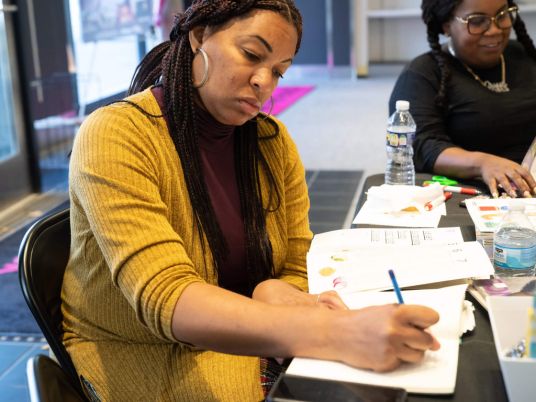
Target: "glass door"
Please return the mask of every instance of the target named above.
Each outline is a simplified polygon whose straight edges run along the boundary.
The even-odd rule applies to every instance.
[[[23,122],[19,82],[17,74],[13,28],[13,14],[18,11],[15,5],[5,5],[0,4],[0,210],[23,197],[31,192],[31,185],[28,160],[26,152],[26,144],[24,138]]]

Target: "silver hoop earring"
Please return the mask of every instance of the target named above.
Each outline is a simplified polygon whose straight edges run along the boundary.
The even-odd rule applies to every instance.
[[[447,44],[447,47],[450,54],[455,58],[457,57],[453,46],[452,41],[450,38]]]
[[[272,110],[273,110],[274,103],[273,98],[274,97],[270,96],[270,108],[268,112],[268,113],[262,118],[257,119],[260,121],[264,121],[270,118]]]
[[[192,82],[193,87],[197,89],[203,87],[206,83],[208,79],[208,74],[209,66],[208,57],[206,52],[203,48],[199,47],[196,51],[195,55],[199,54],[200,53],[202,55],[204,64],[204,70],[202,79],[200,83],[196,85]]]

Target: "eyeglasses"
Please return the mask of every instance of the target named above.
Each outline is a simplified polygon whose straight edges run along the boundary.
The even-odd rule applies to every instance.
[[[490,17],[486,15],[476,14],[470,15],[465,18],[455,16],[456,20],[467,25],[467,27],[469,34],[478,35],[485,33],[490,28],[492,20],[499,29],[507,29],[512,27],[518,15],[518,8],[514,6],[500,12],[493,17]]]

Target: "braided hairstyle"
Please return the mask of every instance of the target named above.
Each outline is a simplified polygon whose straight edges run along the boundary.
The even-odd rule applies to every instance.
[[[427,28],[427,40],[432,51],[432,55],[437,63],[441,73],[440,86],[435,101],[437,106],[443,110],[447,109],[447,89],[446,85],[450,76],[450,71],[447,60],[450,56],[441,50],[441,45],[439,42],[439,35],[443,33],[443,24],[453,18],[454,11],[464,0],[423,0],[421,6],[422,14],[422,18]],[[532,40],[528,34],[523,20],[518,16],[513,27],[518,40],[524,47],[528,55],[536,61],[536,49]],[[508,0],[508,7],[516,6],[516,3],[512,0]]]
[[[163,112],[169,122],[170,134],[180,159],[194,214],[195,224],[204,250],[206,237],[217,273],[228,255],[228,247],[212,206],[204,176],[198,173],[202,171],[194,104],[195,90],[192,85],[192,63],[194,55],[190,47],[188,32],[197,26],[218,27],[235,18],[245,17],[247,13],[257,9],[276,12],[290,22],[296,29],[298,36],[296,48],[297,53],[301,41],[302,21],[300,13],[292,0],[195,0],[186,11],[175,16],[175,23],[170,35],[170,39],[157,46],[147,54],[136,69],[129,90],[129,94],[137,93],[156,84],[162,84],[166,108]],[[248,287],[250,294],[259,282],[274,276],[273,255],[266,228],[266,213],[278,210],[280,203],[280,194],[271,170],[259,147],[259,140],[270,140],[278,135],[278,125],[269,118],[265,120],[275,131],[270,135],[258,136],[258,122],[256,118],[235,129],[235,162],[240,203],[244,224]],[[259,164],[269,180],[267,205],[265,209],[261,192]]]

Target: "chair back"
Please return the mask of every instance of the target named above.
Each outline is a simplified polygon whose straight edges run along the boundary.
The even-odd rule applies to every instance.
[[[23,238],[19,251],[19,280],[24,297],[31,312],[37,322],[60,365],[76,386],[79,392],[83,393],[75,367],[62,341],[63,329],[62,331],[61,291],[65,269],[68,261],[70,250],[70,222],[69,207],[58,212],[47,215],[41,218],[30,227]]]
[[[27,372],[28,386],[31,402],[55,402],[59,401],[66,402],[86,402],[86,399],[80,395],[77,388],[78,384],[73,382],[71,376],[64,371],[62,367],[49,357],[42,354],[38,354],[30,358],[27,362],[26,370]]]

